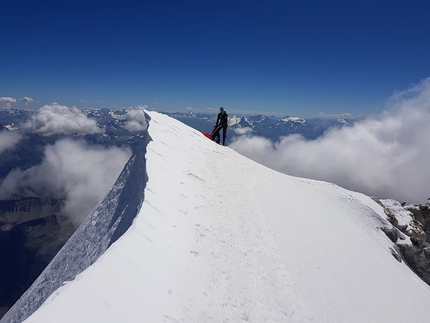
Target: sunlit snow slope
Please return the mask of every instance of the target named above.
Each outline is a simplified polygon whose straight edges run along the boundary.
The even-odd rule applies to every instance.
[[[142,206],[131,227],[96,262],[70,282],[58,289],[26,322],[303,322],[430,322],[430,289],[403,263],[399,263],[390,253],[391,242],[378,227],[388,225],[381,207],[364,195],[343,189],[333,184],[292,177],[275,172],[244,157],[229,148],[216,145],[200,133],[169,117],[153,112],[146,112],[152,117],[148,131],[153,140],[147,145],[146,163],[148,178]]]

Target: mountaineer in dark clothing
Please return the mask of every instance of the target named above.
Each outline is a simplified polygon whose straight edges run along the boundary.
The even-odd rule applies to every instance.
[[[226,112],[223,107],[220,107],[220,112],[217,117],[216,126],[215,124],[214,130],[212,134],[212,137],[219,145],[220,141],[220,134],[221,128],[223,131],[223,139],[222,144],[225,146],[226,133],[228,125],[228,116]]]

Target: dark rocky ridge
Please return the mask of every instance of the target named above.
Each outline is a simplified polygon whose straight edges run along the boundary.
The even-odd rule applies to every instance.
[[[62,214],[60,210],[63,205],[63,200],[34,197],[28,197],[21,199],[0,201],[0,264],[0,319],[7,311],[31,285],[70,237],[75,230],[68,217]]]

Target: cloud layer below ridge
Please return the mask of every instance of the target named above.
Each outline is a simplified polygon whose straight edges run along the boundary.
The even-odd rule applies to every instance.
[[[23,125],[23,129],[26,131],[49,135],[57,133],[65,133],[70,134],[74,133],[85,134],[89,134],[104,133],[104,129],[97,126],[96,120],[88,118],[83,111],[74,107],[69,108],[69,107],[60,105],[54,102],[53,104],[44,106],[38,110],[36,114],[32,116],[30,120]]]
[[[24,171],[18,169],[12,170],[0,185],[0,198],[4,199],[9,197],[20,188],[31,187],[45,196],[55,198],[66,198],[64,212],[69,215],[76,225],[80,224],[112,186],[131,155],[131,150],[127,148],[91,146],[82,140],[60,139],[54,145],[50,145],[45,148],[45,155],[41,164],[32,167]]]
[[[430,125],[430,77],[407,90],[397,93],[388,101],[388,109],[378,116],[370,117],[350,127],[329,130],[325,135],[313,141],[308,141],[299,135],[284,136],[275,144],[267,139],[250,135],[236,137],[230,146],[237,151],[267,166],[287,174],[332,182],[349,189],[384,198],[389,197],[413,203],[424,202],[430,195]]]

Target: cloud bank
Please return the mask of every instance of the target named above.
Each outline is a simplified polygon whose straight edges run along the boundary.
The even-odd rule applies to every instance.
[[[68,139],[62,139],[51,145],[46,147],[43,161],[40,165],[32,167],[24,171],[18,169],[11,171],[0,185],[0,198],[5,199],[19,188],[30,187],[48,197],[66,198],[64,212],[71,217],[75,225],[79,225],[113,185],[131,155],[131,150],[127,148],[90,146],[84,141],[75,141]]]
[[[21,132],[15,131],[1,131],[0,134],[0,154],[7,149],[9,149],[13,147],[21,140],[22,136]]]
[[[104,133],[104,129],[99,127],[98,126],[96,121],[87,117],[85,113],[75,107],[68,108],[70,107],[60,105],[56,103],[50,105],[46,105],[39,109],[35,115],[33,115],[31,119],[22,126],[25,131],[49,135],[57,133],[62,133],[71,134],[75,133],[84,134],[89,134]]]
[[[239,127],[241,128],[236,128],[233,130],[236,135],[243,135],[252,134],[253,130],[251,127]]]
[[[127,111],[125,118],[127,121],[125,125],[126,129],[132,132],[138,132],[146,130],[148,126],[146,120],[144,113],[144,108],[146,108],[146,106],[141,106],[143,107],[138,107]]]
[[[230,147],[246,156],[271,168],[287,174],[332,182],[349,189],[382,198],[392,198],[411,203],[423,203],[430,195],[430,77],[417,85],[405,91],[396,93],[387,103],[388,109],[378,116],[369,118],[351,127],[330,130],[323,136],[313,141],[308,141],[298,135],[283,137],[275,144],[264,138],[252,136],[235,137]]]
[[[0,97],[0,109],[10,109],[12,104],[15,103],[16,103],[16,99],[15,99],[11,97]]]
[[[25,97],[20,99],[26,106],[30,103],[34,102],[35,101],[31,98],[29,97]]]

